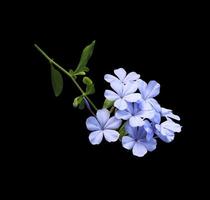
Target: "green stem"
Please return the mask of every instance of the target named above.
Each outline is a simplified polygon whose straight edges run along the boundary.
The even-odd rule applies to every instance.
[[[97,108],[90,98],[88,97],[80,86],[71,74],[58,64],[45,53],[37,44],[34,44],[35,48],[46,58],[49,62],[55,66],[61,71],[69,77],[73,82],[79,90],[81,93],[89,102],[96,111],[98,110]]]

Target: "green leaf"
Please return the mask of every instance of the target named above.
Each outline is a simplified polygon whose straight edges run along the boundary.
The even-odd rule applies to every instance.
[[[83,72],[74,73],[74,76],[81,75],[86,75],[86,72],[82,71]]]
[[[95,88],[93,84],[89,85],[87,85],[86,89],[86,93],[87,95],[91,95],[95,93]]]
[[[90,95],[95,93],[95,89],[94,85],[92,81],[89,77],[84,77],[83,79],[83,83],[86,84],[86,93],[85,91],[86,95]]]
[[[127,133],[125,129],[126,122],[120,127],[119,132],[121,138],[126,135],[127,135]]]
[[[84,77],[83,79],[83,83],[87,85],[89,85],[93,84],[92,80],[88,77]]]
[[[89,67],[88,69],[87,64],[92,55],[94,49],[95,43],[95,39],[93,42],[84,48],[82,53],[80,59],[79,63],[75,71],[74,72],[75,75],[79,73],[80,72],[87,72],[89,71]]]
[[[51,63],[51,80],[54,93],[57,98],[61,93],[63,89],[63,79],[61,73],[55,69],[53,65]]]
[[[103,108],[107,108],[107,109],[111,107],[112,105],[113,107],[114,101],[111,101],[107,99],[105,99],[103,106]]]
[[[79,106],[77,105],[80,105],[83,100],[83,96],[81,96],[83,95],[76,97],[73,102],[73,105],[75,108]]]

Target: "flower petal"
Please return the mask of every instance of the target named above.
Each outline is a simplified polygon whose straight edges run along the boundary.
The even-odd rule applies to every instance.
[[[108,120],[110,116],[110,113],[107,109],[103,108],[105,109],[98,110],[96,114],[97,119],[99,122],[102,128],[104,127],[104,126]]]
[[[118,119],[114,116],[110,118],[107,122],[104,127],[104,129],[118,129],[120,126],[122,122],[120,119]]]
[[[147,86],[146,88],[145,97],[146,98],[150,98],[155,97],[159,94],[160,90],[160,84],[155,81],[150,81]]]
[[[128,82],[127,84],[123,86],[123,96],[125,96],[129,94],[133,94],[132,93],[136,92],[136,91],[138,88],[137,84],[134,82]]]
[[[130,135],[128,136],[132,136],[130,137],[135,138],[137,130],[137,128],[131,127],[128,122],[125,127],[126,132]]]
[[[180,119],[180,117],[179,116],[172,113],[172,110],[164,108],[162,108],[161,111],[162,116],[169,117],[171,118],[179,121]]]
[[[152,110],[153,108],[153,107],[149,102],[148,103],[146,99],[146,101],[144,100],[140,100],[139,102],[139,106],[141,110]]]
[[[91,132],[89,136],[89,140],[91,144],[96,145],[96,144],[100,144],[103,138],[103,131],[93,131],[95,132]]]
[[[120,79],[118,79],[114,76],[109,74],[105,74],[104,78],[107,82],[111,83],[113,81],[117,81]]]
[[[157,143],[157,141],[156,140],[152,138],[152,139],[148,141],[142,142],[147,149],[148,151],[152,151],[156,149]]]
[[[105,90],[104,97],[105,95],[105,98],[111,101],[114,101],[118,99],[119,98],[121,97],[117,96],[119,95],[114,92],[110,90]]]
[[[139,116],[133,116],[129,119],[129,123],[132,127],[143,126],[144,124],[144,123],[143,119]]]
[[[179,116],[172,113],[170,113],[166,116],[176,120],[180,121],[180,117]]]
[[[123,97],[123,99],[129,102],[137,102],[140,98],[141,100],[141,95],[138,93],[132,93],[134,94],[130,94]]]
[[[150,98],[146,100],[147,102],[151,104],[154,109],[158,112],[161,112],[162,109],[161,108],[158,102],[156,102],[158,101],[153,98]]]
[[[131,116],[131,113],[127,112],[129,111],[123,110],[119,110],[115,113],[115,117],[118,119],[128,120]]]
[[[158,137],[163,141],[167,143],[168,143],[174,140],[175,135],[174,132],[171,131],[163,128],[163,129],[160,130],[162,131],[157,131],[155,132]]]
[[[146,135],[146,140],[149,141],[153,138],[154,134],[154,131],[152,127],[150,122],[147,120],[145,120],[144,126],[144,130],[145,130],[147,134]]]
[[[174,132],[181,132],[181,126],[180,125],[176,123],[171,120],[171,121],[168,120],[162,123],[161,124],[161,128],[164,128]]]
[[[115,74],[120,80],[121,81],[123,82],[123,81],[126,76],[126,72],[123,68],[119,68],[115,70],[114,71]]]
[[[117,131],[113,130],[104,130],[103,133],[104,131],[104,136],[106,140],[106,141],[110,142],[114,142],[117,141],[120,135]]]
[[[95,117],[91,116],[92,117],[87,118],[86,122],[86,126],[88,130],[93,131],[101,130],[101,127],[99,123]]]
[[[145,95],[147,84],[146,82],[140,79],[138,82],[139,82],[139,87],[138,87],[140,92],[145,100]]]
[[[123,96],[123,83],[122,83],[119,81],[113,81],[113,83],[112,81],[110,85],[113,90],[121,97]]]
[[[147,152],[147,149],[146,148],[142,143],[138,142],[136,142],[134,146],[132,152],[134,153],[132,154],[139,157],[143,157]]]
[[[132,72],[128,73],[128,74],[125,78],[123,82],[126,84],[131,81],[134,81],[140,78],[140,75],[135,72]]]
[[[156,112],[155,113],[155,114],[152,120],[153,122],[159,124],[161,120],[161,116],[160,113]]]
[[[127,149],[129,150],[132,149],[135,143],[135,140],[131,137],[127,136],[123,136],[122,139],[122,146]]]
[[[126,101],[120,98],[121,99],[117,99],[114,103],[114,106],[120,110],[125,110],[127,108],[127,104]]]
[[[139,112],[138,113],[136,116],[141,116],[139,117],[151,119],[155,116],[155,111],[153,110],[143,110]]]
[[[163,116],[167,115],[173,111],[169,109],[167,109],[162,107],[161,109],[161,113]]]

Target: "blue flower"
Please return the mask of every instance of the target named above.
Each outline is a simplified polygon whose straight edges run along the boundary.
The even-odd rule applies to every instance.
[[[150,138],[148,141],[147,136],[148,132],[147,125],[151,123],[146,123],[144,126],[140,127],[131,127],[130,125],[126,125],[126,128],[125,128],[128,134],[128,136],[123,136],[122,141],[122,146],[127,149],[129,150],[132,149],[133,156],[134,155],[139,157],[143,157],[147,152],[148,151],[152,151],[156,149],[157,142],[156,141],[154,138]]]
[[[149,110],[153,108],[157,111],[160,112],[161,110],[161,108],[159,104],[154,98],[155,97],[159,94],[160,90],[160,84],[155,81],[150,81],[148,84],[142,80],[140,80],[138,81],[139,85],[139,90],[141,94],[141,100],[140,98],[142,109],[143,110]]]
[[[114,106],[120,110],[125,110],[128,106],[127,102],[134,102],[138,101],[141,97],[142,96],[138,93],[135,93],[137,89],[137,84],[134,82],[129,82],[125,84],[125,85],[118,81],[112,81],[110,85],[111,85],[111,87],[114,91],[109,90],[105,90],[104,96],[109,100],[111,101],[115,101],[114,104]]]
[[[109,74],[106,74],[104,77],[105,80],[110,83],[114,81],[119,81],[124,84],[128,84],[126,83],[133,81],[137,81],[140,77],[140,75],[135,72],[131,72],[127,74],[125,70],[123,68],[119,68],[119,69],[114,70],[114,72],[117,77],[114,76]]]
[[[129,123],[132,127],[143,126],[145,122],[144,120],[145,118],[152,119],[154,117],[155,111],[154,109],[148,110],[141,110],[140,108],[140,104],[138,103],[128,103],[128,105],[127,109],[123,110],[117,110],[115,114],[116,118],[125,120],[129,120]]]
[[[110,142],[114,142],[118,140],[119,136],[119,133],[115,130],[119,128],[121,124],[121,120],[120,120],[115,117],[111,117],[110,119],[110,112],[106,109],[100,109],[102,110],[98,110],[95,117],[92,116],[87,119],[86,122],[87,129],[91,131],[90,135],[89,136],[89,140],[93,145],[100,144],[104,136],[106,141]]]
[[[172,141],[174,139],[175,135],[174,133],[177,132],[181,132],[181,128],[182,128],[180,125],[174,122],[170,119],[168,117],[168,120],[160,124],[161,125],[157,124],[155,125],[156,131],[157,132],[155,132],[158,137],[165,142],[168,143]]]

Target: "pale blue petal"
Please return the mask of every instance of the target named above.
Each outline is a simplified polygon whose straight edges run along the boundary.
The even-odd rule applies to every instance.
[[[176,120],[180,121],[180,117],[179,116],[172,113],[170,113],[166,116]]]
[[[88,130],[93,131],[101,130],[101,126],[95,117],[91,116],[92,117],[87,118],[86,122],[86,126]]]
[[[115,113],[115,117],[118,119],[128,120],[131,116],[131,113],[125,110],[119,110]]]
[[[122,85],[124,84],[119,81],[113,81],[113,83],[112,81],[110,85],[113,90],[121,97],[123,96],[123,88],[124,86]]]
[[[120,135],[117,131],[113,130],[104,130],[103,133],[104,131],[104,136],[106,140],[106,141],[110,142],[114,142],[117,141]]]
[[[136,142],[134,146],[132,152],[134,153],[132,154],[139,157],[143,157],[147,152],[147,149],[146,148],[142,143],[138,142]]]
[[[158,124],[156,124],[155,127],[158,132],[162,131],[161,130],[161,126]]]
[[[114,106],[120,110],[125,110],[127,108],[127,104],[125,100],[121,99],[117,99],[114,103]]]
[[[140,110],[140,103],[139,105],[138,101],[134,103],[133,104],[133,114],[135,114],[139,112]]]
[[[115,76],[108,74],[107,73],[104,77],[105,80],[110,83],[113,81],[117,81],[120,80],[115,77]]]
[[[136,116],[139,116],[143,118],[152,119],[155,115],[155,111],[153,110],[143,110],[139,112]]]
[[[165,116],[173,111],[169,109],[167,109],[162,107],[161,109],[161,113],[164,117]]]
[[[163,128],[162,130],[161,128],[161,132],[157,131],[156,132],[157,136],[163,141],[167,143],[168,143],[174,140],[175,135],[174,132],[171,131]]]
[[[128,73],[128,74],[125,78],[123,82],[126,84],[127,83],[131,81],[134,81],[140,78],[140,75],[135,72],[132,72]]]
[[[136,132],[137,132],[137,128],[131,127],[128,122],[125,127],[126,132],[130,135],[128,136],[132,136],[130,137],[135,138]]]
[[[96,114],[97,119],[101,126],[103,128],[106,123],[108,120],[110,116],[110,112],[106,109],[104,108],[99,110],[98,110]]]
[[[160,104],[157,102],[158,101],[153,98],[150,98],[146,100],[148,101],[146,102],[150,103],[157,112],[161,112],[161,109],[162,111]]]
[[[147,135],[147,133],[144,127],[144,125],[140,127],[137,127],[136,137],[135,137],[138,141],[140,139],[141,140],[145,140]],[[145,120],[144,123],[145,125]]]
[[[110,118],[107,122],[104,127],[104,129],[118,129],[120,126],[122,122],[120,119],[118,119],[114,116]]]
[[[139,87],[138,87],[140,92],[145,100],[145,95],[147,84],[146,82],[140,79],[139,83]]]
[[[155,97],[159,94],[160,90],[160,84],[155,81],[150,81],[147,86],[145,94],[145,98],[150,98]]]
[[[132,114],[134,114],[134,108],[133,103],[129,103],[128,101],[127,106],[128,104],[126,111]]]
[[[105,98],[111,101],[114,101],[120,98],[119,95],[114,92],[110,90],[105,90],[104,97],[105,95]]]
[[[144,127],[145,130],[147,134],[146,135],[146,140],[149,141],[153,138],[154,134],[154,132],[150,122],[147,120],[145,120]]]
[[[181,126],[178,124],[170,120],[171,121],[168,120],[166,121],[162,123],[161,122],[161,127],[162,127],[166,129],[170,130],[174,132],[181,132]]]
[[[143,119],[139,116],[133,116],[129,119],[129,123],[132,127],[143,126],[144,124],[144,123]]]
[[[132,149],[135,143],[135,140],[131,137],[127,136],[123,136],[122,139],[122,146],[127,149],[129,150]]]
[[[156,112],[155,113],[155,114],[152,120],[153,122],[159,124],[161,120],[161,116],[160,113]]]
[[[115,75],[120,79],[121,82],[122,80],[122,83],[126,76],[126,72],[123,68],[119,68],[115,70],[114,71]]]
[[[162,128],[162,124],[160,125],[156,124],[155,127],[157,130],[156,132],[155,132],[158,137],[162,140],[167,143],[172,142],[170,141],[174,140],[175,135],[174,132],[163,127]]]
[[[95,145],[100,144],[103,138],[103,131],[93,131],[95,132],[91,132],[89,136],[89,140],[91,144]]]
[[[179,121],[180,119],[180,117],[179,116],[172,113],[172,110],[164,108],[162,108],[161,111],[162,116],[168,117]]]
[[[141,95],[138,93],[132,93],[134,94],[130,94],[123,97],[123,99],[129,102],[137,102],[140,98],[141,100]]]
[[[142,142],[147,149],[147,150],[151,152],[151,151],[155,150],[157,145],[157,141],[156,140],[152,138],[152,139],[148,141]]]
[[[140,109],[143,110],[152,110],[153,108],[153,106],[148,102],[144,100],[141,100],[139,103]]]
[[[131,94],[135,92],[136,92],[136,91],[138,88],[136,83],[134,82],[128,82],[127,84],[123,86],[123,96],[125,96],[129,94]]]

